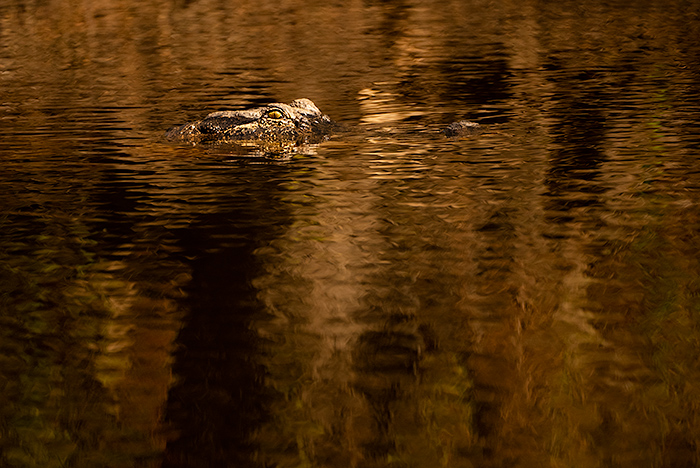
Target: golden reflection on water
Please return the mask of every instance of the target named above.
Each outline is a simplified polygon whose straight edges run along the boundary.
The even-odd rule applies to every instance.
[[[649,3],[363,2],[309,4],[290,2],[187,2],[3,4],[0,8],[1,185],[0,201],[0,465],[13,467],[250,466],[480,466],[696,466],[700,457],[698,322],[698,112],[696,7],[681,1],[662,6]],[[161,140],[164,129],[213,110],[309,96],[329,115],[349,123],[352,130],[282,161],[229,153],[226,148],[169,147]],[[447,140],[438,133],[450,120],[479,120],[488,130],[475,139]]]

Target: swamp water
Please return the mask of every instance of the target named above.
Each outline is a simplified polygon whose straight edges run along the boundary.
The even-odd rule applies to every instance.
[[[700,10],[692,1],[373,1],[38,1],[0,0],[0,467],[695,467],[700,463]],[[283,160],[164,142],[165,129],[222,109],[237,109],[303,97],[312,99],[324,113],[354,129]],[[450,141],[439,130],[459,119],[475,120],[487,129],[477,137]]]

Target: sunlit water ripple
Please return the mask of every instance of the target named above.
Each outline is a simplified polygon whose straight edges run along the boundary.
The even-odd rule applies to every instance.
[[[699,110],[696,9],[681,1],[664,6],[585,3],[544,5],[472,2],[316,5],[295,2],[217,5],[201,2],[173,5],[157,1],[128,6],[58,3],[47,5],[0,5],[0,159],[0,465],[14,467],[373,466],[694,466],[698,464],[700,374],[698,354]],[[171,144],[163,139],[164,130],[212,111],[308,97],[347,129],[285,157],[271,157],[249,148]],[[448,140],[440,130],[461,118],[480,122],[485,129],[479,136]]]

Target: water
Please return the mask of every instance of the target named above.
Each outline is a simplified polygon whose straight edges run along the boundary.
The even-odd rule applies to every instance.
[[[487,2],[475,1],[235,2],[24,2],[4,0],[0,10],[0,466],[15,467],[683,467],[700,465],[700,231],[699,10],[694,2]],[[165,142],[164,130],[214,111],[309,97],[328,115],[353,129],[290,158],[277,160]],[[476,138],[449,141],[438,132],[460,118],[479,121],[487,130]]]

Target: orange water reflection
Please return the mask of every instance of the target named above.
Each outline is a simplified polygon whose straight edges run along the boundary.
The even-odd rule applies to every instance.
[[[307,466],[695,466],[698,462],[698,227],[698,92],[696,7],[680,1],[666,5],[602,3],[361,2],[309,4],[292,0],[279,3],[151,2],[4,4],[0,6],[1,185],[0,201],[0,466],[27,466]],[[323,111],[351,128],[307,152],[279,161],[227,154],[226,150],[170,145],[161,140],[164,129],[218,109],[311,97]],[[487,130],[477,138],[448,140],[439,133],[450,121],[477,119]]]

